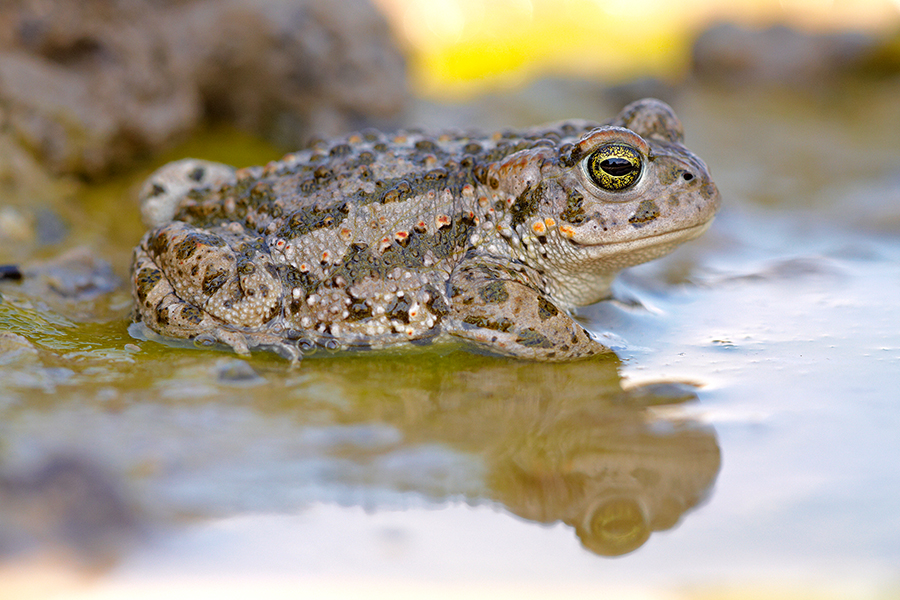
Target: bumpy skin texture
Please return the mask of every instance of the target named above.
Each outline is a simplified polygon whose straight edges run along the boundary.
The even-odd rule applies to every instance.
[[[416,132],[387,135],[369,131],[319,143],[266,166],[234,171],[223,165],[190,159],[162,167],[144,186],[144,217],[151,228],[135,251],[132,279],[137,318],[161,336],[224,343],[243,355],[255,347],[269,347],[294,360],[310,349],[378,348],[396,344],[423,343],[450,336],[467,340],[490,352],[537,360],[566,360],[608,351],[571,318],[567,310],[604,299],[617,271],[666,254],[682,242],[699,236],[710,224],[720,198],[703,162],[682,145],[682,127],[670,107],[650,98],[631,104],[607,125],[579,121],[486,136],[447,133],[431,136]]]

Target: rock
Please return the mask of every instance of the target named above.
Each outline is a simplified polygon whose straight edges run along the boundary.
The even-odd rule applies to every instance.
[[[253,385],[265,382],[264,378],[260,376],[246,360],[229,358],[218,361],[212,368],[212,372],[218,382],[231,385]]]
[[[27,262],[19,268],[21,275],[20,280],[5,278],[0,284],[0,291],[22,306],[33,306],[79,322],[105,320],[123,311],[115,301],[115,292],[120,289],[121,280],[114,272],[109,262],[87,247],[77,246],[49,260]],[[40,319],[32,326],[40,328]]]
[[[85,0],[78,2],[40,2],[36,0],[6,1],[0,14],[0,139],[14,140],[55,173],[98,177],[142,154],[158,152],[182,137],[206,117],[223,118],[291,147],[314,132],[329,135],[360,126],[390,120],[403,106],[407,95],[403,59],[392,42],[385,21],[367,0],[334,3],[327,0],[183,0],[175,2],[132,2],[128,0]]]
[[[260,133],[285,148],[296,149],[312,135],[334,135],[370,125],[389,125],[404,107],[408,96],[404,59],[391,42],[388,25],[367,0],[332,1],[328,0],[273,0],[261,3],[250,0],[206,0],[187,4],[168,30],[169,45],[177,62],[192,72],[207,112],[226,119],[247,130]]]
[[[93,300],[118,288],[121,282],[113,272],[109,263],[86,247],[76,247],[50,260],[29,265],[23,269],[24,280],[21,285],[24,293],[29,296],[41,299],[54,305],[65,302],[79,302]]]
[[[185,80],[186,74],[177,72],[159,28],[164,26],[163,14],[150,4],[99,0],[74,3],[42,3],[21,1],[4,10],[0,26],[0,105],[8,114],[8,125],[15,138],[55,173],[73,173],[94,176],[127,162],[144,151],[157,150],[197,123],[200,116],[200,99],[195,87]]]

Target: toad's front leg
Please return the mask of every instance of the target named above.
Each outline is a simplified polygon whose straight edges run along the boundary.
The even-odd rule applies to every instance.
[[[611,351],[606,347],[593,340],[585,329],[573,320],[567,312],[558,308],[522,275],[497,265],[492,266],[481,261],[470,260],[454,270],[450,279],[451,313],[445,321],[445,330],[450,334],[467,340],[490,352],[532,360],[555,361],[569,360]]]

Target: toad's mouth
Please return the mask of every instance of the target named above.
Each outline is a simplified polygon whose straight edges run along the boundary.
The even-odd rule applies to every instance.
[[[625,252],[661,246],[666,247],[672,247],[701,236],[712,224],[714,216],[699,224],[642,237],[624,240],[597,241],[579,240],[577,234],[567,240],[572,244],[580,248],[591,249],[599,255],[603,254]]]

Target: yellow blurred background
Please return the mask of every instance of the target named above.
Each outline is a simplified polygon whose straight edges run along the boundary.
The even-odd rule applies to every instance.
[[[702,29],[721,21],[761,27],[781,23],[812,31],[849,30],[883,33],[896,29],[900,20],[900,0],[666,0],[374,0],[387,14],[410,58],[410,70],[414,88],[425,97],[463,97],[486,90],[511,87],[538,76],[552,74],[598,77],[614,83],[640,74],[673,80],[683,75],[688,67],[692,40]]]

